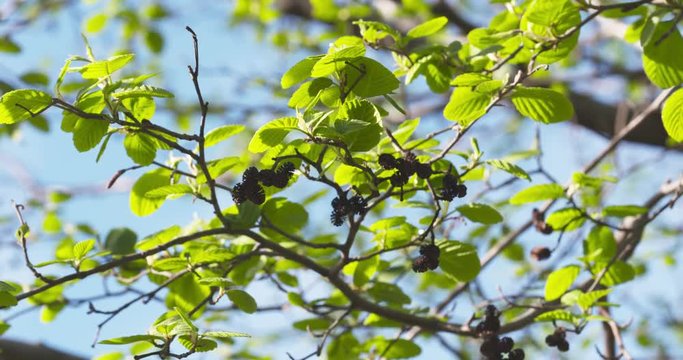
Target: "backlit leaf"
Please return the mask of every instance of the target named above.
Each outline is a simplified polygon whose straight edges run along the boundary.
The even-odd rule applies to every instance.
[[[679,89],[673,93],[665,102],[662,109],[662,117],[663,123],[668,135],[677,142],[683,142],[683,89]]]
[[[571,266],[564,267],[554,271],[548,276],[545,287],[545,298],[548,302],[559,298],[569,289],[580,272],[581,268],[575,265],[569,265]]]
[[[513,92],[511,96],[511,101],[517,110],[523,115],[535,120],[548,124],[562,121],[570,119],[573,115],[574,111],[571,103],[566,96],[554,90],[543,88],[536,88],[518,87]]]
[[[0,98],[0,124],[11,124],[31,118],[33,114],[39,113],[44,110],[52,104],[52,99],[50,95],[44,92],[36,90],[14,90],[3,94]]]
[[[464,282],[474,279],[478,274],[481,268],[480,261],[475,247],[471,245],[456,241],[440,241],[436,244],[440,249],[440,256],[439,261],[441,270],[451,277],[459,281]]]

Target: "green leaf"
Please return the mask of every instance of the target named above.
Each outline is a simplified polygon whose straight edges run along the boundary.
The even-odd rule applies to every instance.
[[[604,260],[608,261],[616,254],[617,246],[612,230],[605,226],[596,226],[592,228],[583,244],[583,248],[584,254],[589,261],[598,260]]]
[[[662,118],[664,127],[666,130],[668,135],[677,142],[683,142],[683,89],[679,89],[673,93],[665,102],[662,109]]]
[[[372,340],[371,343],[376,348],[378,353],[382,354],[382,357],[386,359],[402,359],[415,357],[421,354],[421,348],[413,342],[405,339],[394,339],[388,340],[381,337],[379,337]]]
[[[478,49],[481,49],[484,54],[490,50],[488,49],[494,49],[494,51],[501,48],[500,47],[499,41],[505,39],[505,35],[501,40],[501,34],[499,34],[493,30],[488,28],[477,28],[472,30],[467,34],[467,38],[470,44]]]
[[[303,298],[299,293],[293,292],[288,292],[287,296],[290,303],[295,306],[302,307],[306,304]]]
[[[41,262],[34,265],[37,268],[39,268],[54,264],[67,264],[72,262],[69,260],[49,260],[47,261]]]
[[[564,189],[558,184],[551,183],[549,184],[541,184],[528,187],[518,192],[510,198],[509,202],[514,205],[518,205],[545,200],[553,200],[559,198],[564,197]]]
[[[516,165],[506,161],[502,160],[487,160],[486,163],[497,168],[506,172],[514,176],[524,180],[531,181],[531,179],[527,172],[520,167]]]
[[[161,271],[169,271],[174,272],[189,268],[188,267],[188,263],[187,259],[183,258],[175,257],[168,258],[164,258],[156,260],[152,265],[153,269]]]
[[[157,149],[157,142],[147,134],[139,132],[127,133],[124,142],[124,147],[129,158],[131,158],[136,164],[144,166],[151,164],[155,160]]]
[[[292,95],[287,105],[292,108],[311,108],[320,100],[324,92],[333,85],[332,79],[324,78],[317,78],[310,81],[303,83]]]
[[[290,131],[298,129],[298,119],[295,117],[284,117],[271,121],[258,129],[252,138],[248,146],[248,150],[253,153],[259,153],[264,152],[281,143]]]
[[[73,255],[75,259],[79,260],[84,258],[94,247],[96,242],[95,239],[89,239],[87,240],[81,241],[77,243],[73,246]]]
[[[41,307],[40,320],[43,323],[47,323],[52,322],[63,309],[67,305],[63,302],[56,302],[54,303],[46,304]]]
[[[175,195],[191,194],[193,191],[192,187],[186,184],[171,184],[154,189],[144,194],[144,197],[149,198],[162,198],[166,199],[168,196]]]
[[[190,311],[206,298],[210,293],[210,288],[200,285],[195,277],[191,275],[186,275],[179,278],[171,284],[169,286],[169,292],[166,298],[166,307],[172,307],[176,306],[186,312]]]
[[[387,94],[386,94],[382,96],[384,97],[384,99],[388,101],[392,106],[392,107],[398,111],[403,115],[407,115],[406,111],[402,108],[394,98]]]
[[[196,332],[198,329],[192,322],[188,314],[186,313],[181,309],[177,307],[174,307],[174,309],[177,314],[180,318],[184,324],[192,330],[192,332]]]
[[[399,328],[403,326],[400,322],[388,319],[373,313],[372,313],[367,316],[363,322],[364,327],[365,326],[380,327],[384,327]]]
[[[164,38],[161,33],[155,30],[149,30],[144,32],[144,40],[145,44],[152,53],[159,54],[163,50],[165,45]]]
[[[109,125],[106,121],[90,119],[79,119],[73,130],[73,143],[76,149],[80,152],[84,152],[92,149],[97,146],[108,131]]]
[[[229,280],[228,278],[218,277],[205,277],[198,280],[199,284],[207,286],[213,286],[217,287],[226,288],[232,286],[234,286],[234,283]]]
[[[115,338],[104,340],[98,342],[99,344],[122,345],[143,341],[147,341],[151,343],[155,341],[164,341],[163,337],[159,336],[149,335],[133,335],[131,336],[127,336]]]
[[[201,338],[193,340],[191,336],[186,335],[178,336],[178,342],[182,345],[188,350],[191,350],[195,352],[207,352],[215,349],[219,345],[215,341],[208,339]]]
[[[0,307],[9,307],[17,305],[17,300],[15,296],[10,293],[6,291],[0,291]]]
[[[8,36],[2,36],[4,37],[0,37],[0,52],[11,53],[17,53],[21,52],[21,47]]]
[[[413,38],[417,38],[429,36],[434,34],[446,26],[448,20],[445,16],[441,16],[430,20],[423,23],[414,27],[408,31],[407,36]]]
[[[141,84],[143,85],[138,85],[120,88],[113,92],[112,96],[119,99],[123,99],[135,97],[152,97],[169,98],[173,98],[174,96],[172,93],[164,89],[148,85]]]
[[[53,234],[60,232],[62,229],[62,223],[57,214],[53,211],[47,212],[42,225],[44,233]]]
[[[117,255],[125,255],[134,252],[136,241],[137,243],[137,234],[130,229],[125,227],[111,229],[108,234],[105,241],[105,249],[109,250],[112,254]]]
[[[212,130],[205,135],[205,142],[204,146],[209,147],[213,146],[241,132],[245,129],[245,125],[225,125]]]
[[[342,164],[337,167],[337,168],[334,174],[334,181],[340,185],[344,185],[349,184],[358,187],[368,183],[368,178],[364,172],[356,167],[348,165]]]
[[[138,121],[147,120],[152,119],[156,109],[156,105],[152,97],[144,96],[139,97],[132,97],[126,98],[122,100],[123,105],[127,108]]]
[[[257,308],[257,304],[254,298],[249,294],[242,290],[233,289],[225,291],[228,297],[241,311],[250,314],[256,312]]]
[[[440,257],[439,259],[440,267],[446,274],[455,279],[462,282],[466,282],[475,278],[478,274],[481,268],[480,262],[475,246],[457,241],[440,241],[436,244],[440,249]]]
[[[393,73],[380,63],[370,58],[362,57],[351,62],[354,66],[348,65],[345,70],[348,76],[347,83],[349,87],[355,84],[351,90],[356,95],[366,98],[388,94],[399,87],[400,82]]]
[[[488,205],[479,203],[470,204],[459,206],[457,209],[462,215],[471,221],[486,224],[495,224],[501,222],[503,219],[502,215],[494,208]]]
[[[661,88],[668,88],[680,85],[683,81],[683,64],[680,59],[683,59],[683,39],[674,22],[672,21],[664,21],[655,25],[650,36],[642,38],[643,52],[642,56],[643,68],[648,78],[656,85]],[[659,42],[665,34],[667,36],[660,42]]]
[[[584,173],[580,172],[574,172],[572,175],[572,182],[582,187],[587,187],[598,188],[606,182],[616,183],[618,180],[617,178],[609,176],[597,177],[589,176]]]
[[[547,124],[554,123],[570,119],[574,113],[573,106],[567,97],[561,93],[554,90],[543,88],[516,87],[511,96],[511,101],[515,107],[522,115]]]
[[[550,214],[546,219],[546,223],[550,225],[554,229],[560,231],[567,231],[567,232],[575,230],[582,226],[585,221],[585,218],[582,213],[578,209],[572,208],[564,208],[556,211]]]
[[[456,121],[463,126],[467,126],[485,114],[488,106],[491,100],[491,95],[474,91],[468,87],[457,87],[452,93],[449,101],[445,107],[443,113],[444,116],[447,120]]]
[[[645,207],[634,205],[615,205],[613,206],[607,206],[603,208],[603,216],[622,217],[632,216],[644,214],[648,213],[649,209]]]
[[[123,55],[119,55],[112,57],[107,60],[97,61],[88,64],[78,69],[84,79],[98,79],[109,76],[123,67],[134,58],[134,54],[125,54]]]
[[[597,290],[586,293],[582,293],[578,298],[578,304],[581,309],[585,311],[591,308],[597,301],[610,293],[613,289],[604,289],[600,290]]]
[[[11,325],[1,320],[0,321],[0,336],[2,336],[11,326]]]
[[[345,102],[343,106],[339,108],[338,118],[334,123],[334,130],[341,135],[349,150],[354,151],[369,151],[378,144],[381,137],[382,129],[380,122],[381,116],[375,106],[366,100],[354,100]]]
[[[170,227],[157,232],[146,237],[136,244],[135,248],[141,251],[145,251],[166,243],[174,239],[182,231],[179,225],[174,225]]]
[[[584,293],[580,290],[576,289],[565,293],[560,299],[560,302],[564,305],[568,307],[572,306],[577,305],[578,299],[581,294],[583,294]]]
[[[287,233],[292,234],[296,233],[306,225],[308,221],[308,213],[302,205],[288,201],[285,197],[269,198],[262,206],[262,215],[268,219],[268,221],[278,228]],[[262,231],[274,235],[274,232],[266,227],[262,227]]]
[[[211,337],[219,339],[227,339],[235,337],[251,337],[251,335],[244,333],[240,332],[218,331],[208,331],[204,333],[203,332],[202,336],[207,337]]]
[[[294,328],[303,331],[317,331],[326,330],[332,321],[324,318],[311,318],[294,322],[292,325]]]
[[[326,352],[328,360],[360,359],[362,349],[358,340],[354,337],[353,332],[349,331],[343,333],[332,340],[326,348]],[[367,317],[374,315],[375,314],[371,314]]]
[[[216,160],[211,161],[207,163],[208,170],[212,178],[215,179],[243,161],[240,157],[232,156]],[[206,182],[206,175],[202,172],[197,174],[196,180],[198,184],[202,184]]]
[[[374,232],[377,232],[381,230],[385,230],[390,228],[397,227],[407,222],[405,216],[394,216],[390,217],[383,218],[377,221],[370,226],[369,229]]]
[[[566,310],[560,310],[555,310],[544,313],[536,317],[534,321],[564,321],[573,324],[578,324],[579,318]]]
[[[374,283],[370,289],[368,289],[368,294],[373,297],[376,301],[381,302],[385,302],[389,304],[400,305],[406,305],[411,303],[411,298],[406,294],[403,291],[400,287],[396,285],[391,283],[382,282],[378,282]]]
[[[147,216],[153,213],[163,204],[164,200],[163,198],[151,199],[147,198],[143,195],[152,190],[170,184],[170,171],[163,169],[156,169],[141,176],[134,184],[129,199],[129,205],[133,213],[138,216]]]
[[[609,267],[606,273],[601,280],[600,284],[607,287],[611,287],[631,280],[635,278],[635,269],[630,265],[620,260],[611,263],[608,261],[599,262],[590,270],[596,278],[608,264]]]
[[[92,359],[94,360],[125,360],[125,355],[121,352],[112,352],[100,355],[95,358]],[[146,346],[151,346],[151,344],[150,344],[141,343],[137,345],[143,345],[145,350],[149,348]],[[139,353],[132,349],[136,346],[135,345],[131,347],[131,353]]]
[[[454,79],[450,83],[450,85],[457,86],[470,87],[479,85],[481,83],[491,80],[491,77],[480,73],[464,73],[459,75]]]
[[[311,76],[316,78],[321,77],[325,77],[343,69],[346,67],[346,62],[357,59],[358,57],[362,57],[365,53],[365,45],[355,45],[353,46],[349,46],[335,51],[335,48],[331,48],[329,53],[318,60],[311,70]]]
[[[0,124],[11,124],[31,118],[32,115],[43,111],[52,104],[52,99],[50,95],[44,92],[36,90],[15,90],[4,93],[0,99]]]
[[[260,217],[261,213],[261,208],[257,205],[249,201],[235,206],[226,211],[226,217],[232,228],[236,230],[247,229],[253,226]]]
[[[1,281],[0,282],[0,291],[11,292],[9,293],[19,290],[9,283]]]
[[[403,146],[410,138],[418,127],[420,123],[420,118],[416,118],[403,121],[399,126],[392,134],[394,138],[399,144]],[[379,145],[382,146],[389,145],[391,142],[391,138],[386,137],[381,140]]]
[[[318,55],[305,58],[297,63],[284,73],[281,79],[281,87],[284,89],[290,88],[292,86],[310,77],[311,76],[311,72],[314,66],[322,57],[322,55]]]
[[[353,22],[353,24],[358,26],[362,37],[365,42],[370,43],[375,43],[389,36],[395,40],[399,40],[401,35],[398,31],[394,29],[390,26],[381,22],[373,21],[358,20]]]
[[[564,267],[554,271],[548,276],[545,287],[545,297],[546,301],[550,301],[558,299],[570,288],[574,281],[579,275],[581,268],[576,265],[569,265],[571,266]]]
[[[100,114],[107,104],[104,100],[104,96],[102,91],[93,91],[95,92],[88,93],[80,97],[76,102],[74,106],[86,113],[93,114]],[[66,132],[74,132],[78,122],[93,121],[98,121],[91,119],[84,119],[71,112],[66,110],[62,111],[63,117],[61,125],[61,129]]]
[[[20,76],[20,80],[30,85],[37,86],[46,86],[49,84],[49,80],[48,76],[41,72],[32,71],[24,73]]]
[[[86,20],[85,24],[85,28],[86,32],[93,33],[97,33],[101,31],[106,25],[108,18],[107,14],[99,13],[92,16]]]
[[[520,30],[531,33],[528,37],[546,45],[552,45],[552,41],[581,23],[581,16],[578,7],[570,0],[533,0],[524,14],[520,22]],[[537,58],[537,62],[542,63],[551,63],[565,59],[577,44],[579,35],[579,30],[569,36],[554,46],[540,53]],[[533,41],[528,47],[537,52],[539,47]]]
[[[363,261],[358,262],[355,270],[353,274],[353,282],[355,286],[359,288],[368,283],[377,271],[380,262],[379,256],[375,256]]]

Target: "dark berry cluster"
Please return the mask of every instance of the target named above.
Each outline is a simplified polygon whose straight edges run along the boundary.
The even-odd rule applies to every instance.
[[[495,334],[500,328],[500,322],[499,318],[501,313],[494,305],[488,305],[485,310],[484,318],[482,320],[476,327],[476,331],[481,335]]]
[[[537,261],[542,261],[549,258],[551,255],[552,251],[547,247],[542,246],[533,247],[530,253],[531,257],[535,259]]]
[[[537,209],[535,207],[532,211],[532,221],[537,231],[544,234],[550,234],[555,230],[550,225],[545,222],[544,218],[544,214]]]
[[[276,170],[266,169],[259,171],[259,180],[263,186],[274,186],[280,188],[286,187],[293,174],[295,167],[291,162],[286,162]]]
[[[393,186],[398,187],[405,185],[413,174],[417,174],[420,178],[425,179],[429,178],[432,174],[431,164],[427,163],[420,163],[412,152],[407,152],[403,158],[396,158],[390,154],[382,154],[379,156],[378,163],[385,169],[389,170],[393,169],[398,170],[390,177],[390,181]]]
[[[495,335],[490,335],[485,338],[480,348],[480,352],[486,360],[500,360],[504,359],[513,360],[522,360],[525,358],[525,354],[522,348],[513,349],[514,345],[514,341],[509,337],[504,337],[500,338]],[[506,353],[507,357],[504,357]]]
[[[569,349],[569,344],[566,338],[566,330],[562,327],[557,327],[553,334],[547,336],[545,339],[546,344],[551,347],[557,347],[560,352],[567,352]]]
[[[420,255],[413,261],[412,268],[414,272],[419,273],[425,272],[429,270],[435,270],[439,266],[439,262],[440,250],[438,246],[431,244],[427,245],[421,246],[419,251]]]
[[[361,214],[365,209],[367,205],[367,201],[360,195],[355,195],[348,199],[346,197],[346,193],[341,197],[337,197],[332,200],[331,204],[332,208],[332,212],[330,217],[331,221],[334,226],[341,226],[344,222],[345,217],[351,214]]]
[[[233,188],[232,196],[235,203],[240,204],[248,200],[259,205],[265,201],[265,191],[263,186],[274,186],[280,188],[286,187],[293,174],[295,167],[291,162],[287,162],[275,170],[273,169],[264,169],[259,171],[256,167],[250,167],[243,172],[242,182],[237,183]]]
[[[440,196],[442,200],[452,201],[455,197],[462,198],[467,195],[467,188],[464,184],[460,184],[457,177],[450,173],[446,174],[443,180],[443,188],[441,189]]]

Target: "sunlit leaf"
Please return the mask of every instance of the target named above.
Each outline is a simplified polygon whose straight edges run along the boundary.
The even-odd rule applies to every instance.
[[[35,114],[44,110],[52,104],[52,99],[50,95],[44,92],[36,90],[14,90],[3,94],[0,98],[0,124],[11,124],[31,118]]]

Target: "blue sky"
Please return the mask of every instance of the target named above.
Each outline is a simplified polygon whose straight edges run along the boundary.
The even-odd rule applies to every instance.
[[[280,74],[305,54],[282,52],[257,39],[252,27],[245,26],[227,27],[229,5],[222,1],[190,2],[168,2],[176,16],[162,23],[161,30],[167,40],[165,50],[157,64],[162,73],[163,85],[174,91],[179,98],[192,101],[194,95],[185,66],[192,63],[191,40],[183,27],[191,25],[200,38],[202,86],[209,102],[252,104],[275,102],[267,92],[248,87],[245,93],[241,90],[242,80],[254,75],[269,76],[278,83]],[[47,135],[26,128],[20,139],[0,141],[0,161],[7,164],[13,163],[27,171],[35,181],[48,188],[71,187],[106,183],[117,170],[132,165],[121,147],[111,146],[100,162],[95,164],[96,150],[81,155],[72,147],[70,135],[58,131],[59,113],[53,112],[48,117],[54,130]],[[97,6],[80,4],[75,10],[61,13],[49,21],[44,19],[17,34],[15,40],[25,47],[20,55],[0,55],[0,69],[10,78],[38,67],[50,74],[52,81],[68,55],[84,53],[80,36],[82,19],[97,11]],[[139,218],[128,212],[128,193],[117,191],[106,191],[93,196],[83,196],[59,211],[64,220],[89,223],[103,233],[114,227],[125,225],[144,236],[169,225],[190,223],[195,216],[208,216],[210,210],[203,204],[184,200],[167,203],[151,217]],[[36,311],[13,321],[7,336],[32,341],[40,341],[88,356],[108,351],[106,346],[90,347],[96,326],[102,317],[85,314],[87,308],[66,309],[52,324],[41,324]],[[569,178],[572,171],[583,164],[605,145],[605,141],[588,131],[564,124],[542,128],[546,167],[562,182]],[[655,259],[649,273],[618,291],[617,298],[638,302],[639,306],[652,307],[649,297],[667,299],[674,303],[682,296],[672,284],[683,275],[680,266],[669,267]],[[673,155],[644,167],[636,176],[618,187],[609,200],[638,203],[680,168],[681,155]],[[506,121],[506,112],[496,110],[490,116],[491,120],[471,133],[479,138],[483,150],[492,155],[505,153],[513,145],[517,151],[529,148],[533,138],[534,125],[522,131],[517,143],[510,145],[498,130]],[[114,337],[133,332],[142,334],[163,309],[160,305],[134,306],[105,327],[100,338]],[[257,333],[263,327],[273,330],[273,324],[287,330],[292,317],[301,317],[297,312],[284,312],[275,315],[258,317],[238,316],[227,330]],[[25,186],[14,178],[11,168],[0,169],[0,214],[12,215],[10,201],[25,202],[30,195]],[[0,253],[0,279],[31,280],[31,274],[23,268],[17,252],[10,252],[3,246]],[[296,343],[286,338],[265,350],[276,358],[283,358],[285,350],[301,355],[313,350],[316,343],[304,333],[296,332]],[[89,37],[96,56],[107,57],[117,42],[116,32]],[[34,262],[49,259],[57,239],[47,237],[29,246]],[[654,159],[658,152],[650,147],[631,145],[619,151],[619,159]],[[70,290],[66,295],[80,297],[98,293],[100,279],[87,280]],[[445,120],[438,118],[423,119],[422,133],[445,125]],[[666,246],[650,238],[639,251],[655,254]],[[484,274],[504,274],[510,263],[503,262],[486,270]],[[217,116],[209,119],[209,128],[240,119]],[[245,144],[238,141],[214,150],[215,154],[228,153]],[[261,289],[259,303],[276,303],[268,291]],[[626,307],[615,311],[625,322],[634,308]],[[512,277],[500,280],[503,290],[514,291]],[[535,234],[521,240],[526,244],[537,244],[542,241]],[[676,210],[663,216],[670,221],[681,218],[681,210]],[[133,181],[138,172],[120,180],[121,184]],[[115,299],[101,305],[113,308],[120,302]],[[141,50],[139,60],[144,63],[149,55]],[[32,217],[28,209],[29,220],[39,224],[40,217]],[[486,290],[494,295],[497,290],[495,284]],[[600,337],[599,325],[590,330]],[[161,113],[157,121],[170,123]]]

